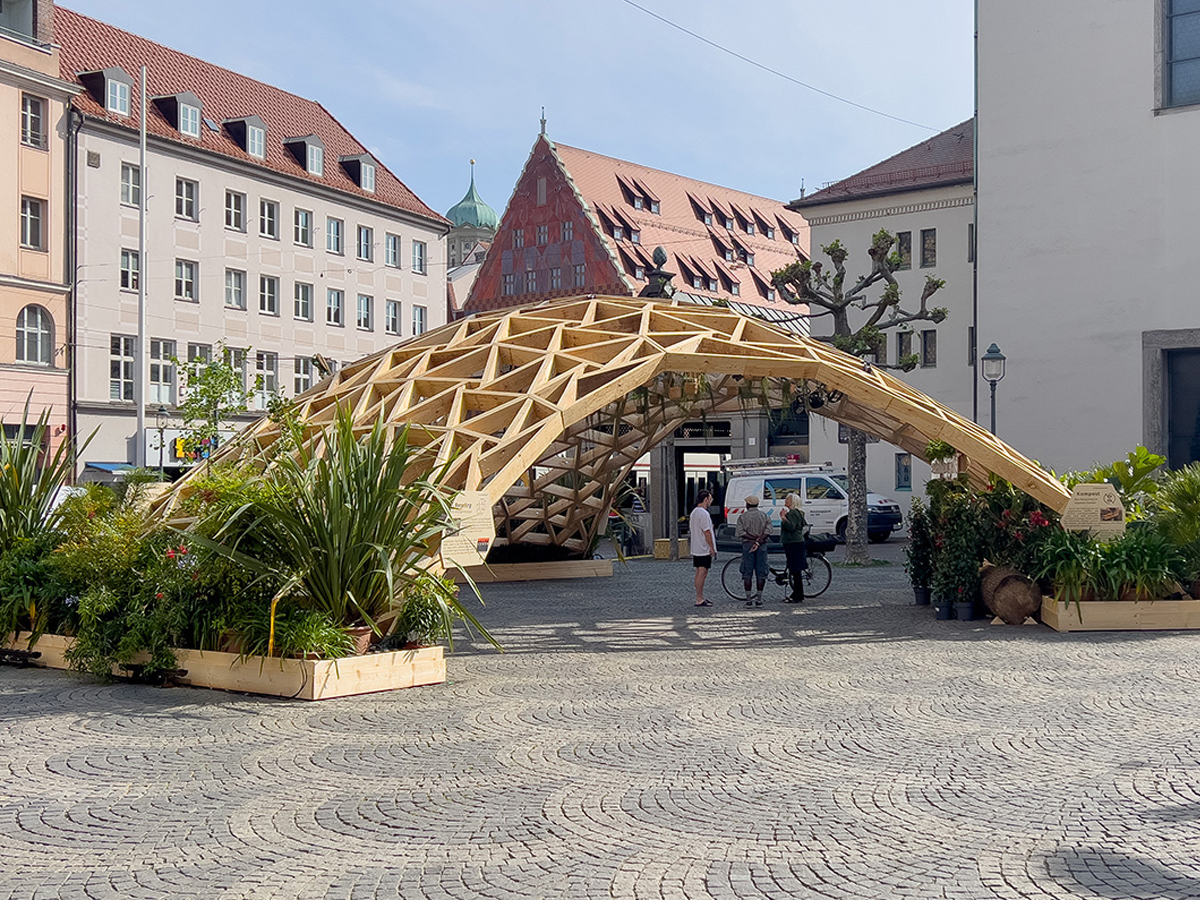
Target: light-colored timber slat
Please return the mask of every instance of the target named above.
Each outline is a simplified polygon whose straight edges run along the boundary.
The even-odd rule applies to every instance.
[[[727,309],[634,298],[588,296],[485,314],[449,324],[356,362],[297,398],[299,419],[311,427],[306,437],[322,453],[325,428],[342,408],[351,408],[362,431],[381,418],[392,433],[411,425],[410,438],[440,460],[454,460],[447,489],[487,491],[495,505],[499,544],[518,541],[562,547],[578,556],[586,552],[606,526],[607,514],[633,461],[684,422],[700,415],[728,414],[761,400],[778,406],[817,389],[842,394],[812,412],[890,440],[921,459],[930,439],[946,440],[965,457],[966,471],[977,484],[994,472],[1054,509],[1063,510],[1070,495],[1054,477],[983,429],[896,378],[834,348]],[[246,459],[279,440],[279,425],[264,417],[219,451],[218,460]],[[186,477],[155,508],[168,515],[189,489]]]

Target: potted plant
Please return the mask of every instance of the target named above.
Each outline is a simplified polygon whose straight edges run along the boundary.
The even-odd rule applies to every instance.
[[[979,567],[980,561],[976,522],[969,493],[959,483],[941,483],[932,497],[937,511],[934,538],[933,574],[931,584],[938,619],[951,618],[951,606],[954,615],[966,622],[974,618],[974,604],[979,591]]]
[[[929,605],[933,570],[933,555],[934,547],[932,525],[928,513],[919,497],[913,497],[910,515],[910,543],[905,549],[906,562],[905,567],[913,587],[916,605]]]
[[[1088,598],[1090,573],[1097,550],[1097,542],[1087,533],[1057,528],[1052,530],[1040,547],[1039,556],[1035,577],[1050,583],[1055,601],[1076,604],[1077,611],[1081,613],[1081,602]]]

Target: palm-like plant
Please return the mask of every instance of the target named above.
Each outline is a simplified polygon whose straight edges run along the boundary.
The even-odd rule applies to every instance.
[[[234,512],[211,541],[193,533],[192,537],[278,584],[272,603],[272,620],[277,603],[291,602],[320,611],[345,628],[364,624],[379,633],[381,624],[401,610],[405,589],[420,579],[450,519],[452,494],[441,486],[448,466],[433,465],[427,449],[409,443],[407,428],[391,435],[380,421],[360,438],[349,411],[341,409],[335,423],[317,441],[291,436],[297,451],[276,456],[264,472],[264,492]],[[452,611],[496,644],[471,613],[460,604],[455,588],[439,579],[432,579],[449,620]]]
[[[1155,512],[1153,519],[1157,531],[1171,544],[1179,549],[1183,556],[1188,570],[1185,574],[1192,579],[1200,577],[1200,463],[1193,463],[1177,470],[1167,473],[1160,482],[1154,497]]]
[[[49,410],[44,410],[30,426],[30,398],[26,402],[17,434],[10,438],[7,433],[0,433],[0,552],[12,549],[23,541],[35,539],[54,530],[57,513],[53,506],[56,493],[70,478],[73,468],[73,455],[70,441],[63,441],[53,453],[48,453],[49,437]]]

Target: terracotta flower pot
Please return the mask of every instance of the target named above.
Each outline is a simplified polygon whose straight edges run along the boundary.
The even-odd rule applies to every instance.
[[[367,653],[371,644],[371,639],[374,634],[374,630],[368,626],[354,626],[344,629],[354,642],[354,655],[362,655]]]

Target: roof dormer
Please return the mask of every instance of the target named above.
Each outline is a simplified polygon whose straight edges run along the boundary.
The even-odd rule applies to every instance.
[[[199,140],[201,136],[202,104],[198,97],[189,90],[178,94],[157,97],[153,98],[153,102],[167,120],[181,135]]]
[[[324,167],[324,143],[317,135],[311,134],[306,136],[285,138],[283,142],[284,146],[308,173],[318,177],[323,177]]]
[[[80,74],[79,78],[97,102],[101,104],[108,112],[123,116],[130,116],[133,79],[121,67],[109,67],[98,71]]]
[[[263,120],[256,114],[242,117],[225,120],[223,124],[232,139],[250,156],[261,160],[266,158],[266,141],[267,127]]]
[[[371,155],[366,153],[339,157],[339,161],[349,176],[365,191],[373,193],[375,189],[377,162]]]

